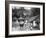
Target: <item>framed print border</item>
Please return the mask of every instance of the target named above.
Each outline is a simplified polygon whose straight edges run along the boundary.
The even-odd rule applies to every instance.
[[[30,2],[18,1],[5,1],[5,37],[18,37],[29,36],[36,36],[41,35],[45,35],[45,3],[39,2]],[[15,35],[9,35],[9,4],[27,4],[38,5],[42,5],[43,7],[43,33],[31,34],[27,34]]]

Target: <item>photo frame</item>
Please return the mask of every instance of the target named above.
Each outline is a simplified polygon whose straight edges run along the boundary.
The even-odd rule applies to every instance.
[[[31,36],[44,35],[45,33],[45,3],[39,2],[31,2],[17,1],[5,1],[5,36],[8,37],[18,37],[27,36]]]

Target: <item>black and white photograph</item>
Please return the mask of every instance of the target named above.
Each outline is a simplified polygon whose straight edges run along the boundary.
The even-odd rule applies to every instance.
[[[44,21],[43,16],[43,5],[41,4],[34,3],[36,4],[34,4],[30,3],[32,4],[28,4],[24,3],[26,4],[20,3],[10,3],[8,9],[9,7],[8,12],[9,13],[8,17],[9,21],[8,19],[8,35],[18,35],[31,34],[36,34],[36,35],[41,33],[42,35],[43,31],[43,27],[44,29],[43,22],[44,22],[43,19]]]
[[[36,30],[40,30],[40,8],[35,8],[31,7],[33,8],[29,7],[13,7],[12,10],[12,31],[31,31]]]

